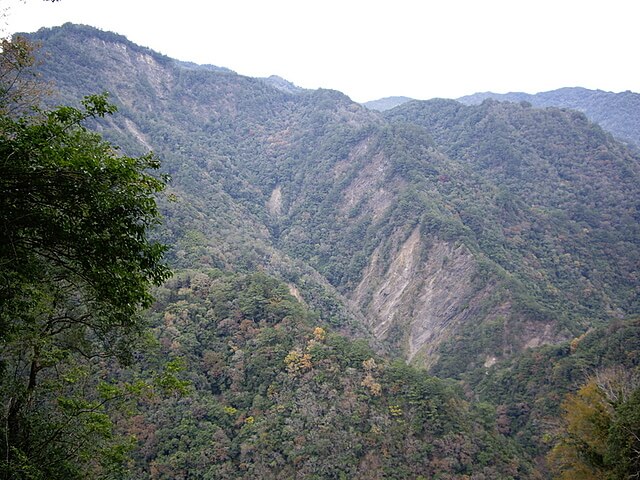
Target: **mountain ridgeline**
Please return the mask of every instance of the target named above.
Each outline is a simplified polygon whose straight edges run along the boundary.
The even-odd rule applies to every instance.
[[[639,218],[639,156],[578,112],[490,101],[474,107],[443,100],[411,102],[381,114],[367,110],[337,91],[324,90],[290,92],[226,70],[180,63],[134,45],[117,35],[69,25],[34,35],[43,45],[43,72],[63,95],[73,99],[94,91],[109,91],[120,112],[103,132],[132,153],[154,150],[162,159],[178,201],[166,204],[166,228],[159,234],[174,246],[170,256],[177,267],[211,266],[241,270],[263,269],[283,278],[310,304],[325,302],[325,320],[337,324],[360,322],[384,345],[413,362],[456,374],[469,367],[489,363],[529,347],[568,339],[609,320],[638,312]],[[46,61],[49,51],[56,62]]]
[[[467,105],[478,105],[489,99],[518,103],[524,102],[538,108],[555,107],[572,109],[583,113],[593,122],[597,123],[623,141],[640,147],[640,93],[628,91],[616,93],[599,90],[591,90],[579,87],[566,87],[550,91],[533,94],[521,92],[513,92],[502,94],[491,92],[476,93],[458,98],[457,101]],[[380,111],[386,111],[415,99],[406,97],[390,97],[363,103],[369,109]]]
[[[201,425],[209,423],[221,448],[207,452],[204,438],[191,452],[217,461],[208,478],[264,478],[277,469],[287,478],[416,478],[421,471],[444,478],[541,478],[521,452],[480,414],[451,383],[426,379],[409,367],[377,366],[368,359],[396,358],[444,378],[464,379],[485,387],[490,380],[468,380],[490,371],[498,379],[501,365],[515,365],[524,351],[545,345],[556,345],[640,313],[640,154],[576,110],[490,100],[471,106],[451,100],[411,101],[382,112],[368,110],[336,90],[302,90],[279,78],[254,79],[220,68],[179,62],[131,43],[119,35],[70,24],[30,35],[42,44],[40,73],[57,89],[59,102],[76,101],[85,94],[107,91],[119,114],[94,126],[130,155],[154,150],[171,179],[171,199],[159,199],[165,219],[157,238],[171,246],[169,261],[181,275],[159,293],[159,303],[152,315],[164,348],[189,358],[194,385],[204,386],[192,404]],[[182,425],[171,425],[173,402],[160,408],[151,431],[138,432],[156,466],[155,478],[179,478],[181,460],[150,453],[163,435],[180,439]],[[329,426],[344,437],[326,437],[343,446],[341,458],[317,437]],[[323,337],[325,329],[362,339],[349,347],[336,337]],[[287,423],[275,414],[295,408],[298,423]],[[365,463],[382,476],[355,476]],[[279,450],[269,432],[278,432],[287,445]],[[289,469],[292,461],[306,474],[295,477]],[[399,421],[412,425],[404,441]],[[446,417],[444,404],[460,413]],[[314,354],[319,363],[314,371],[308,361]],[[284,333],[301,332],[295,341]]]
[[[629,91],[615,93],[576,87],[567,87],[551,91],[532,94],[518,92],[499,94],[489,92],[472,94],[458,99],[462,103],[470,105],[479,104],[487,99],[515,102],[526,102],[536,107],[554,107],[569,108],[585,113],[590,120],[597,123],[617,137],[636,146],[640,146],[640,94]]]

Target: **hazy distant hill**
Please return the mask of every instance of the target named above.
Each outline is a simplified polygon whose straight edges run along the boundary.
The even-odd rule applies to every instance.
[[[402,96],[394,96],[390,97],[386,97],[381,99],[370,101],[363,103],[364,106],[371,110],[384,111],[391,109],[395,107],[403,104],[412,100],[411,98]]]
[[[492,98],[497,100],[518,102],[525,101],[537,107],[545,107],[552,106],[577,110],[585,113],[589,119],[599,124],[619,138],[633,143],[640,147],[640,94],[629,91],[618,93],[608,92],[600,90],[590,90],[583,88],[562,88],[556,90],[534,94],[529,94],[518,92],[499,94],[489,92],[479,93],[459,98],[460,102],[471,105],[480,103],[487,98]]]
[[[302,93],[305,89],[301,88],[290,82],[276,75],[271,75],[270,77],[262,78],[265,82],[278,89],[287,93]]]
[[[186,356],[196,393],[188,399],[162,402],[130,428],[144,446],[140,466],[152,464],[157,478],[179,478],[195,467],[215,478],[292,478],[297,467],[310,478],[436,478],[540,478],[513,440],[496,431],[492,406],[474,404],[471,390],[466,400],[458,387],[406,366],[404,360],[446,377],[482,376],[518,360],[528,349],[569,340],[591,329],[640,312],[640,156],[577,111],[490,100],[470,106],[451,100],[411,101],[380,114],[333,90],[298,90],[285,81],[249,78],[221,68],[194,67],[137,46],[118,35],[69,24],[32,35],[43,44],[41,73],[59,89],[59,98],[67,102],[89,93],[108,91],[120,111],[97,128],[131,154],[155,150],[171,177],[175,201],[161,200],[166,225],[156,234],[172,247],[168,258],[180,274],[159,291],[159,302],[151,316],[167,355]],[[367,342],[346,340],[333,332],[363,337],[383,355],[376,360]]]

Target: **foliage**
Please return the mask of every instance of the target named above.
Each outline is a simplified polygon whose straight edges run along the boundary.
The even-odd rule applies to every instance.
[[[563,428],[557,422],[566,410],[561,407],[564,398],[578,403],[590,402],[601,394],[599,385],[612,384],[604,380],[611,372],[635,372],[640,364],[640,323],[636,317],[622,321],[616,321],[605,327],[595,329],[564,344],[533,349],[510,361],[487,368],[481,368],[465,376],[465,384],[484,401],[494,404],[497,408],[497,423],[499,431],[510,437],[518,439],[518,443],[533,457],[543,458],[553,446],[555,434]],[[624,396],[631,399],[634,381],[629,380],[624,382],[628,389]],[[580,389],[591,382],[595,384],[579,394]],[[605,389],[610,392],[621,389],[617,387]],[[608,407],[602,411],[607,413],[612,410]],[[599,404],[603,409],[606,403]],[[616,375],[609,375],[613,379]]]
[[[59,85],[61,98],[72,100],[89,91],[110,91],[122,114],[91,125],[135,156],[153,147],[174,179],[169,198],[158,201],[167,223],[155,234],[170,246],[167,259],[182,272],[156,291],[159,300],[151,313],[162,355],[185,359],[184,375],[194,387],[190,395],[140,403],[143,413],[117,423],[120,431],[138,438],[131,478],[341,478],[510,478],[536,478],[527,460],[542,457],[550,450],[563,396],[578,389],[592,369],[619,364],[637,366],[637,324],[614,319],[639,313],[638,155],[577,112],[494,102],[468,107],[452,101],[411,102],[382,114],[365,110],[334,90],[284,91],[223,69],[192,66],[162,57],[119,36],[69,24],[35,34],[55,61],[45,60],[39,71]],[[455,385],[373,354],[365,330],[377,320],[372,288],[365,292],[366,282],[382,286],[399,251],[414,231],[420,234],[417,257],[426,264],[432,244],[443,243],[465,249],[471,260],[470,296],[449,307],[474,313],[445,325],[432,373],[464,380],[465,396]],[[406,305],[402,317],[389,336],[373,343],[383,352],[403,352],[409,326],[418,316]],[[120,381],[144,375],[157,361],[140,357],[135,373],[118,371]],[[527,350],[528,346],[574,338],[573,342]],[[364,334],[357,342],[335,332]],[[430,281],[413,274],[416,285]]]
[[[151,156],[136,158],[117,156],[111,145],[79,125],[88,118],[114,112],[103,96],[86,98],[84,112],[67,106],[47,112],[40,119],[26,118],[13,121],[4,116],[0,126],[3,134],[0,146],[3,162],[0,204],[2,231],[0,256],[3,268],[0,289],[2,336],[10,341],[32,328],[24,306],[34,308],[34,318],[51,313],[46,329],[53,331],[63,330],[75,321],[89,327],[112,351],[118,348],[117,342],[108,342],[118,329],[124,332],[136,330],[139,309],[150,304],[149,284],[162,282],[169,271],[162,261],[164,247],[147,239],[147,233],[159,221],[153,194],[164,188],[162,181],[144,172],[147,168],[158,168],[158,162]]]
[[[145,328],[140,311],[151,304],[150,286],[166,279],[169,271],[162,259],[164,247],[147,239],[160,217],[153,196],[164,188],[164,182],[145,171],[159,167],[152,155],[135,158],[118,155],[113,146],[82,126],[85,121],[115,112],[104,95],[86,97],[82,109],[64,106],[49,110],[34,109],[31,115],[18,116],[12,106],[31,99],[29,90],[21,87],[18,94],[2,83],[3,107],[0,112],[0,389],[2,404],[2,436],[0,470],[3,478],[83,478],[102,469],[101,460],[111,464],[104,472],[121,462],[128,447],[113,436],[109,410],[118,396],[101,388],[100,375],[106,375],[105,359],[112,356],[126,361]],[[2,55],[3,81],[18,86],[23,67],[29,66],[30,47],[20,39],[14,44],[4,42]]]
[[[158,292],[158,302],[153,309],[153,320],[164,354],[184,357],[189,366],[188,377],[195,389],[186,397],[170,398],[147,405],[131,424],[121,426],[126,434],[136,436],[139,445],[131,478],[318,478],[458,478],[464,474],[481,478],[515,478],[532,472],[515,447],[497,433],[491,415],[480,416],[463,398],[456,386],[399,362],[391,363],[377,356],[364,341],[353,341],[315,323],[316,317],[287,292],[286,286],[263,273],[233,274],[219,272],[181,271]]]
[[[564,416],[564,427],[556,444],[549,454],[549,460],[559,479],[611,479],[622,480],[636,477],[640,469],[640,378],[638,373],[618,368],[598,372],[591,378],[574,394],[568,395],[563,404]]]
[[[4,39],[0,40],[0,114],[4,116],[10,115],[15,116],[26,113],[35,105],[37,105],[40,98],[45,91],[43,83],[39,80],[35,69],[34,46],[24,38],[17,37],[12,40]]]

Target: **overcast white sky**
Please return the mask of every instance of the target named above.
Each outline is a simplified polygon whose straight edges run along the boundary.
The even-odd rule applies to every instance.
[[[480,91],[536,93],[566,86],[575,86],[612,91],[640,91],[640,0],[386,0],[173,0],[63,0],[53,3],[36,0],[0,0],[0,7],[5,9],[5,33],[31,32],[45,26],[56,26],[68,22],[86,24],[125,35],[129,40],[178,59],[224,66],[247,76],[279,75],[303,88],[336,88],[359,102],[395,95],[424,99],[439,97],[453,98]]]

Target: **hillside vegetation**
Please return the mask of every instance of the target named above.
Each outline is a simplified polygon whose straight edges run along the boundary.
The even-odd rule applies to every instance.
[[[218,479],[335,478],[458,478],[466,474],[478,478],[507,479],[530,475],[533,469],[515,445],[496,430],[490,407],[480,407],[466,401],[458,385],[429,376],[401,362],[390,362],[376,355],[365,341],[351,341],[319,326],[318,319],[289,294],[287,287],[264,274],[224,274],[220,271],[200,272],[189,271],[178,274],[159,293],[152,317],[162,354],[183,359],[193,391],[189,395],[143,406],[137,416],[126,422],[126,433],[134,434],[141,444],[132,471],[135,478],[173,479],[190,477]]]

